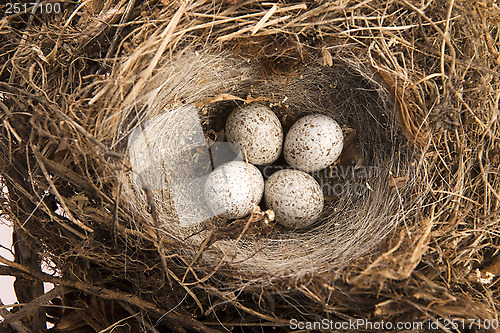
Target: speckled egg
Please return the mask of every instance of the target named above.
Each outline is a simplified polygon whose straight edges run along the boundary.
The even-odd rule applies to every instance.
[[[223,164],[214,169],[209,175],[204,187],[204,194],[207,203],[214,215],[219,215],[223,217],[232,219],[241,218],[245,216],[251,212],[255,204],[259,203],[262,197],[264,190],[264,181],[261,173],[256,167],[243,161],[232,161]]]
[[[285,159],[288,164],[298,169],[308,172],[314,172],[325,168],[333,164],[341,154],[343,147],[343,135],[341,127],[335,120],[328,116],[320,114],[314,114],[303,117],[293,124],[286,136],[283,150]]]
[[[241,150],[242,156],[248,160],[248,162],[257,165],[265,165],[270,164],[277,160],[281,152],[283,137],[283,130],[280,121],[273,111],[264,105],[256,103],[253,103],[236,109],[228,117],[225,127],[225,132],[227,141],[235,144]]]
[[[291,169],[286,169],[275,172],[266,180],[264,196],[267,207],[273,210],[275,214],[277,222],[283,226],[292,229],[300,229],[308,227],[317,220],[321,213],[323,208],[324,202],[322,189],[316,180],[311,176],[303,171]]]

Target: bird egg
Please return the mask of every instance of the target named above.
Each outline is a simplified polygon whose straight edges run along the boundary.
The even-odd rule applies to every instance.
[[[283,130],[280,121],[274,112],[266,106],[257,103],[253,103],[238,108],[231,113],[228,118],[225,127],[226,140],[236,145],[241,151],[243,157],[250,163],[257,165],[267,165],[272,163],[277,160],[281,152],[283,137]]]
[[[241,218],[249,214],[252,210],[261,200],[264,190],[264,181],[261,173],[254,165],[241,161],[232,161],[223,164],[214,169],[209,175],[204,186],[204,193],[207,204],[215,215],[219,215],[226,218],[234,219]]]
[[[300,229],[308,227],[317,220],[322,211],[324,203],[323,193],[321,188],[317,181],[311,176],[303,171],[292,169],[284,169],[274,173],[266,180],[264,196],[267,207],[273,210],[275,214],[277,222],[283,226],[292,229]]]
[[[328,116],[320,114],[313,114],[303,117],[293,124],[286,136],[283,150],[285,159],[289,165],[306,172],[312,172],[321,170],[333,164],[341,154],[343,147],[343,135],[341,127],[335,120]]]

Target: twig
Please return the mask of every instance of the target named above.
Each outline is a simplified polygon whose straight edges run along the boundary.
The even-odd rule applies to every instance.
[[[443,37],[444,41],[442,44],[441,51],[441,71],[444,76],[445,70],[445,56],[444,58],[445,50],[445,44],[451,45],[451,42],[445,41],[445,36],[449,41],[449,30],[451,14],[453,9],[454,4],[454,0],[450,0],[450,3],[447,15],[445,28]],[[450,73],[452,76],[455,75],[455,62],[454,57],[455,52],[453,49],[452,54],[453,54],[452,58],[452,62],[450,64]],[[444,85],[445,90],[446,89],[446,85]]]
[[[69,290],[65,290],[59,286],[54,288],[26,304],[20,309],[11,316],[9,318],[5,318],[4,323],[9,324],[27,317],[28,316],[39,310],[39,308],[46,304],[56,297],[61,296],[69,292]]]
[[[401,0],[397,2],[399,2],[409,7],[416,12],[424,19],[429,22],[434,29],[440,34],[445,42],[448,46],[450,50],[451,55],[450,53],[452,63],[451,63],[450,67],[453,69],[452,74],[454,74],[455,63],[456,53],[452,43],[451,42],[450,38],[447,32],[446,33],[442,31],[443,30],[439,28],[436,23],[429,18],[422,10],[410,3],[406,0]],[[444,72],[442,73],[445,80],[446,76]],[[453,5],[453,2],[450,7],[451,9]]]
[[[120,182],[119,182],[114,202],[113,209],[113,222],[112,220],[113,227],[114,239],[115,247],[119,246],[118,245],[117,242],[118,228],[119,224],[118,220],[119,202],[121,194],[122,187],[122,183]]]
[[[50,176],[42,161],[37,158],[40,167],[46,179],[60,203],[68,217],[73,223],[86,231],[91,232],[95,231],[94,230],[75,218],[67,206],[63,198],[57,189]],[[35,151],[36,150],[32,147],[33,151]]]
[[[60,46],[62,37],[66,29],[69,25],[80,9],[84,7],[87,3],[91,1],[92,0],[86,0],[80,4],[72,13],[65,24],[60,30],[58,38],[56,42],[56,44],[50,54],[46,57],[49,61],[55,59],[59,46]]]
[[[135,317],[139,315],[141,313],[139,312],[136,313],[131,315],[120,320],[119,320],[111,325],[104,329],[99,331],[98,333],[104,333],[110,331],[111,331],[116,327],[123,322]]]
[[[482,12],[479,8],[475,8],[481,20],[482,29],[483,31],[485,40],[488,48],[490,52],[496,59],[495,58],[495,62],[499,67],[500,65],[500,54],[495,45],[495,43],[488,28],[488,24],[485,16],[484,16]]]
[[[260,29],[264,26],[267,21],[276,11],[278,7],[276,4],[273,4],[273,6],[271,8],[262,18],[255,26],[251,33],[251,35],[255,35],[258,31]]]
[[[289,321],[270,316],[259,312],[245,306],[238,302],[235,297],[228,297],[227,295],[215,288],[210,286],[205,286],[208,292],[213,294],[240,309],[246,312],[263,319],[270,322],[275,323],[280,326],[283,325],[289,325]],[[213,311],[217,304],[216,304],[207,310],[206,314]]]
[[[149,330],[154,333],[159,333],[157,329],[149,323],[143,320],[138,319],[136,314],[134,316],[138,322],[142,324]],[[134,310],[132,308],[128,303],[122,302],[118,302],[123,308],[123,309],[131,314],[134,314]],[[137,313],[140,314],[142,313]]]
[[[62,219],[57,216],[53,216],[51,211],[42,199],[36,198],[22,186],[20,186],[16,189],[21,192],[23,196],[24,196],[33,203],[37,201],[37,199],[40,200],[39,203],[44,209],[44,212],[53,219],[57,221],[59,225],[60,225],[67,230],[80,238],[85,239],[85,235],[84,235],[62,221]],[[19,180],[17,180],[8,174],[4,174],[3,177],[13,184],[19,183]],[[17,172],[21,173],[17,169]]]
[[[101,64],[99,71],[101,72],[105,70],[104,69],[106,62],[111,56],[116,46],[118,39],[119,38],[124,26],[123,24],[127,21],[131,11],[135,4],[135,0],[129,0],[128,3],[124,13],[121,19],[110,46],[106,54],[105,58]]]
[[[24,274],[10,267],[0,265],[0,276],[4,276],[21,277],[26,277],[26,274]]]
[[[31,331],[26,328],[19,320],[18,320],[11,322],[9,325],[15,330],[20,333],[31,333]],[[4,319],[4,321],[10,320],[14,315],[9,311],[7,309],[3,308],[3,304],[1,300],[0,301],[0,305],[2,306],[0,309],[0,314]]]
[[[83,179],[77,174],[62,164],[58,163],[47,158],[42,154],[33,146],[31,147],[36,157],[43,162],[46,167],[52,171],[57,173],[60,177],[69,182],[83,189],[89,193],[96,196],[100,198],[102,197],[95,185]]]
[[[228,252],[225,252],[216,267],[209,274],[198,280],[194,282],[190,283],[186,283],[186,285],[196,285],[200,283],[204,283],[217,273],[217,272],[226,262],[227,257],[229,256]],[[248,218],[241,232],[236,239],[232,246],[232,250],[233,250],[245,234],[249,228],[253,221],[252,216],[253,218],[253,212]],[[210,241],[206,242],[208,243],[203,242],[201,246],[205,246],[209,245]],[[188,268],[191,269],[192,265],[193,265],[195,260],[193,260],[190,264]],[[183,282],[186,277],[188,271],[187,269],[184,277]]]
[[[207,327],[193,318],[181,315],[173,311],[167,311],[158,307],[154,304],[144,300],[135,295],[108,289],[90,284],[86,282],[70,280],[57,277],[41,272],[36,271],[29,267],[6,259],[0,256],[0,263],[8,266],[41,281],[48,282],[61,286],[70,287],[101,298],[118,301],[122,301],[146,310],[171,321],[179,324],[184,327],[205,333],[221,333]]]
[[[52,104],[48,102],[45,98],[38,96],[17,88],[9,84],[0,81],[0,88],[4,89],[9,92],[19,95],[23,95],[36,101],[49,108],[53,112],[67,121],[84,136],[91,141],[102,150],[104,154],[110,156],[119,158],[123,158],[123,155],[112,151],[93,136],[80,125],[70,118],[60,110]]]

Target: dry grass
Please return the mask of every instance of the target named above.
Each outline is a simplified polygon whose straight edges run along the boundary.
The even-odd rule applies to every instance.
[[[0,171],[10,196],[3,204],[3,214],[16,224],[15,263],[0,258],[2,274],[18,276],[18,291],[24,286],[23,302],[33,302],[22,311],[38,315],[4,321],[19,332],[36,328],[47,313],[63,331],[210,331],[238,327],[243,331],[287,325],[289,318],[304,320],[364,318],[389,321],[463,318],[498,320],[500,208],[499,53],[498,5],[492,1],[340,1],[266,4],[255,1],[197,1],[181,2],[88,1],[77,4],[63,2],[63,14],[32,17],[22,14],[0,20],[1,109]],[[335,114],[345,126],[358,129],[357,153],[370,165],[388,169],[362,202],[347,196],[329,201],[328,216],[309,233],[291,235],[275,231],[265,237],[250,228],[251,220],[205,230],[188,239],[178,229],[162,226],[170,213],[161,207],[157,195],[123,179],[130,171],[124,140],[134,126],[180,104],[200,102],[207,112],[204,125],[208,136],[218,132],[224,112],[241,101],[217,100],[221,93],[230,93],[244,100],[259,97],[277,99],[274,108],[288,123],[308,109]],[[316,245],[312,252],[302,256],[279,247],[267,263],[251,248],[279,238]],[[361,231],[353,237],[336,238],[336,222],[346,218]],[[66,288],[55,299],[47,300],[37,287],[44,280]],[[61,277],[40,273],[39,261],[51,261]],[[252,255],[246,266],[231,255]],[[193,89],[192,80],[209,77]],[[147,93],[161,86],[159,96]],[[383,113],[387,124],[378,126]],[[381,135],[379,143],[368,140]]]

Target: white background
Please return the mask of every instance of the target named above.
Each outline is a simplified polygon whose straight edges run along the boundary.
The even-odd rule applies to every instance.
[[[17,300],[14,291],[13,287],[14,277],[6,276],[0,276],[0,298],[4,305],[14,304]],[[0,243],[5,247],[12,249],[12,229],[5,220],[0,220]],[[0,247],[0,255],[6,259],[10,260],[14,260],[12,254],[8,251]]]

